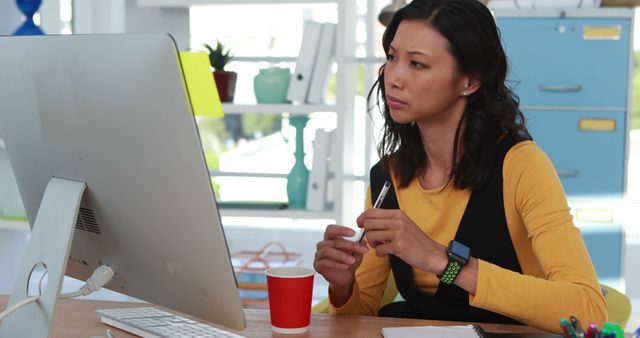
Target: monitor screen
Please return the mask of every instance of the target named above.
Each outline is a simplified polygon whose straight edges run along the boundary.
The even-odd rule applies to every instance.
[[[185,86],[175,41],[167,34],[106,34],[90,35],[0,37],[0,127],[28,218],[33,226],[46,186],[54,177],[86,183],[66,265],[66,275],[84,280],[101,264],[110,265],[117,274],[106,288],[235,329],[245,328],[245,319],[198,132]]]

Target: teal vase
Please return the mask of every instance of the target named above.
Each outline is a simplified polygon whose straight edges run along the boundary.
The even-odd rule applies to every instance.
[[[254,90],[257,102],[260,103],[285,103],[290,80],[290,70],[287,68],[272,67],[260,70],[258,75],[254,79]]]
[[[289,201],[289,208],[294,209],[305,209],[306,205],[309,171],[304,163],[304,141],[303,137],[304,133],[304,129],[309,119],[307,116],[295,116],[290,118],[290,124],[296,128],[296,137],[295,144],[296,148],[295,153],[295,162],[287,178],[287,194]]]

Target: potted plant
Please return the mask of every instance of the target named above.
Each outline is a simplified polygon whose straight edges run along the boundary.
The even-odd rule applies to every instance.
[[[225,71],[224,68],[228,62],[232,60],[233,56],[230,49],[226,48],[218,39],[214,48],[205,43],[204,47],[208,50],[209,54],[210,63],[214,71],[213,72],[214,77],[217,87],[221,102],[233,102],[237,77],[237,73],[232,71]]]

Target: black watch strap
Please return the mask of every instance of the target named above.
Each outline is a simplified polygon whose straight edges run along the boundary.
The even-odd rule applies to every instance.
[[[459,273],[462,268],[462,267],[459,263],[455,261],[449,260],[449,261],[444,271],[439,277],[440,281],[446,284],[452,284],[455,280]]]
[[[451,284],[453,283],[464,266],[468,263],[470,255],[470,248],[454,240],[452,240],[447,248],[448,262],[442,274],[438,276],[441,282],[447,284]]]

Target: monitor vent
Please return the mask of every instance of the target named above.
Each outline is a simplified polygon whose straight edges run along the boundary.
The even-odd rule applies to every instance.
[[[93,210],[85,208],[80,207],[76,223],[76,229],[82,230],[98,234],[101,234],[100,228],[95,217]]]
[[[84,260],[81,258],[69,255],[68,260],[68,262],[82,265],[87,266],[88,266],[88,263]]]

